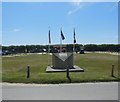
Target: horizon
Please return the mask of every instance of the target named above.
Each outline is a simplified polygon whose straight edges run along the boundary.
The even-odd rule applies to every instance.
[[[60,44],[60,29],[62,26],[62,30],[65,37],[65,40],[63,40],[63,44],[72,44],[73,42],[73,31],[75,27],[76,39],[77,43],[85,45],[86,44],[118,44],[118,3],[114,2],[62,2],[36,2],[38,3],[32,2],[22,2],[18,3],[10,2],[12,3],[4,2],[2,4],[2,19],[3,17],[2,24],[2,36],[2,46],[21,45],[48,45],[48,35],[49,27],[50,25],[51,38],[52,44]]]
[[[84,45],[82,46],[89,45],[120,45],[120,44],[80,44],[76,43],[76,45]],[[2,47],[5,46],[3,47],[16,46],[32,46],[32,45],[33,44],[29,45],[1,45]],[[36,45],[41,46],[49,46],[49,45],[48,44],[44,45],[38,44],[37,44],[33,45],[34,46],[38,46]],[[51,46],[58,45],[62,45],[60,44],[51,44],[50,46]],[[61,44],[63,45],[73,45],[72,42],[71,44]]]

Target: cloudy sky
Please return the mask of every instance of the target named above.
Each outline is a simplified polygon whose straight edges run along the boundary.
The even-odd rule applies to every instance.
[[[63,33],[65,37],[65,39],[63,42],[64,44],[69,43],[73,43],[73,30],[75,27],[76,33],[76,37],[77,43],[82,44],[91,44],[89,43],[96,44],[113,44],[118,43],[118,13],[118,3],[114,2],[44,2],[13,2],[3,2],[2,5],[2,37],[3,37],[2,41],[3,45],[11,45],[42,44],[48,44],[48,35],[49,25],[50,27],[52,44],[59,44],[60,42],[60,29],[62,26]]]

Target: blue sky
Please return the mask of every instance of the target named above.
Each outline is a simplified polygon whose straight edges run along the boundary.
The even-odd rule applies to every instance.
[[[52,44],[59,44],[60,42],[60,28],[62,27],[63,32],[65,37],[65,39],[63,42],[63,44],[69,43],[73,43],[73,30],[75,26],[76,33],[76,37],[77,43],[82,44],[114,44],[118,43],[118,8],[118,4],[114,2],[84,2],[46,2],[48,3],[40,2],[21,2],[16,3],[12,2],[10,3],[5,1],[2,5],[2,44],[5,45],[20,45],[45,44],[43,45],[48,44],[48,33],[49,27],[50,25],[51,33],[51,38]]]

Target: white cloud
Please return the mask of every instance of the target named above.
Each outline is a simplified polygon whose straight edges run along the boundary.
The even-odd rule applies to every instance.
[[[17,32],[21,31],[21,29],[13,29],[13,32]]]
[[[83,0],[72,0],[74,1],[69,3],[72,4],[74,8],[73,9],[68,11],[67,14],[69,15],[73,14],[77,12],[82,8],[84,8],[92,5],[98,2],[96,1],[98,0],[95,1],[96,0],[92,0],[94,1],[96,2],[83,2]],[[115,2],[113,3],[115,4],[109,5],[109,9],[111,10],[115,10],[113,9],[117,8],[117,4],[119,3]],[[102,2],[104,0],[99,0]],[[110,0],[105,0],[108,1]],[[118,0],[116,0],[116,1],[117,1]]]
[[[80,7],[76,7],[75,9],[68,11],[68,15],[70,15],[78,11],[80,11],[78,10],[82,8],[82,6],[78,6]]]
[[[70,15],[78,11],[79,11],[79,8],[80,10],[83,6],[82,5],[82,0],[72,0],[74,1],[70,3],[75,7],[73,10],[68,11],[68,15]]]
[[[75,6],[79,6],[81,3],[82,2],[84,1],[82,0],[73,0],[71,3]]]

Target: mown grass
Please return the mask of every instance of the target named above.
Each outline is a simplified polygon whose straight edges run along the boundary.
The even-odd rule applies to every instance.
[[[2,60],[2,78],[3,82],[7,82],[24,83],[34,83],[54,84],[63,83],[67,83],[69,82],[67,78],[66,79],[66,74],[65,72],[55,73],[46,73],[46,71],[45,71],[48,64],[48,56],[47,54],[45,55],[32,54],[32,55],[21,56],[13,57],[3,57]],[[76,54],[75,57],[75,63],[78,67],[79,66],[84,69],[85,72],[70,72],[70,76],[72,81],[72,83],[89,82],[94,82],[113,81],[118,81],[118,56],[114,55],[104,54],[88,53],[90,54]],[[26,73],[28,64],[31,68],[31,75],[29,79],[26,78]],[[115,77],[111,77],[111,66],[114,65],[115,65]]]

